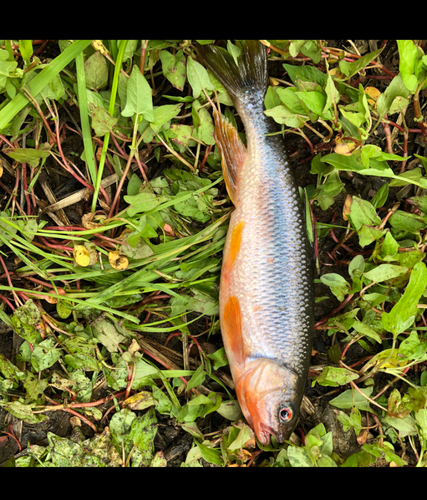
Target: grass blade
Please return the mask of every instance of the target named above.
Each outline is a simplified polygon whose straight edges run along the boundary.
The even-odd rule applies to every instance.
[[[111,91],[109,108],[109,112],[112,117],[114,116],[114,110],[118,87],[118,80],[122,64],[123,57],[127,44],[128,40],[122,40],[118,53],[115,67]],[[98,168],[98,172],[96,180],[91,210],[93,212],[95,211],[102,178],[105,161],[110,137],[109,131],[105,136]]]
[[[81,127],[83,136],[84,148],[86,160],[93,185],[96,183],[96,168],[94,158],[94,154],[90,129],[86,88],[86,81],[84,63],[83,52],[81,51],[76,58],[76,68],[78,92],[78,99],[80,111]]]
[[[91,42],[91,40],[80,40],[75,42],[68,47],[34,78],[28,85],[31,94],[34,98],[61,70],[62,70],[86,48]],[[15,96],[0,112],[0,130],[4,129],[11,121],[19,111],[29,103],[28,99],[21,93]]]

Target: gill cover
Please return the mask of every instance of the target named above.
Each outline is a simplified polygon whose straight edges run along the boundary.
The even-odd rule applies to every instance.
[[[237,384],[236,391],[242,411],[249,424],[254,428],[258,440],[263,444],[268,444],[272,434],[279,443],[288,439],[296,424],[298,417],[298,410],[302,393],[299,389],[299,377],[290,369],[281,365],[274,360],[266,358],[258,358],[248,363],[245,370]]]

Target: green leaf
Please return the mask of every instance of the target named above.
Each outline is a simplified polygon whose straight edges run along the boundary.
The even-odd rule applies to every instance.
[[[19,64],[15,61],[0,60],[0,90],[6,88],[8,80],[8,77],[12,76],[14,72],[18,65]],[[7,58],[7,53],[6,51],[2,51],[3,55],[5,53]]]
[[[330,401],[329,402],[331,405],[341,409],[350,409],[355,407],[362,411],[372,411],[368,400],[364,396],[354,389],[349,389]],[[374,387],[368,387],[366,388],[361,388],[360,391],[365,395],[369,397],[371,396]]]
[[[365,267],[365,263],[364,259],[362,255],[356,255],[352,260],[349,265],[348,270],[349,273],[352,278],[360,278],[362,275]]]
[[[132,175],[127,187],[127,195],[130,196],[134,196],[138,194],[140,186],[141,186],[142,182],[140,178],[136,174],[132,174]]]
[[[214,126],[211,115],[200,103],[198,100],[194,100],[192,106],[192,113],[194,128],[193,134],[195,138],[198,138],[206,144],[211,145],[215,145],[214,132]]]
[[[402,76],[400,73],[396,76],[395,76],[387,87],[384,93],[381,94],[377,101],[377,111],[379,115],[379,121],[383,118],[386,113],[389,113],[390,108],[393,102],[397,97],[408,98],[411,93],[406,86],[402,78]]]
[[[415,419],[420,428],[420,432],[425,441],[426,439],[427,441],[427,409],[421,409],[415,413]]]
[[[114,127],[116,126],[118,119],[111,116],[107,110],[103,107],[96,107],[92,104],[89,104],[89,107],[92,120],[92,127],[98,137],[102,137],[106,134],[111,132]]]
[[[352,326],[353,329],[359,333],[366,336],[367,337],[371,338],[377,342],[380,343],[382,342],[382,339],[379,334],[368,325],[359,321],[355,321]]]
[[[44,370],[52,366],[62,357],[63,353],[61,349],[55,348],[56,341],[50,337],[37,344],[33,347],[33,351],[31,357],[31,363],[35,371],[39,372]]]
[[[28,371],[26,374],[26,378],[23,384],[27,393],[27,397],[26,400],[27,402],[40,400],[41,398],[43,401],[43,394],[45,390],[49,385],[48,379],[39,379],[39,377]]]
[[[358,408],[353,407],[349,416],[344,412],[340,410],[337,416],[337,420],[341,422],[343,426],[343,431],[346,432],[351,428],[353,428],[355,432],[356,436],[358,436],[360,432],[362,427],[361,420],[361,414]]]
[[[371,225],[376,226],[381,223],[381,219],[376,213],[375,209],[371,203],[356,196],[353,196],[351,205],[350,210],[350,219],[357,231],[361,229],[362,225]]]
[[[426,356],[427,350],[427,342],[421,342],[416,332],[412,331],[409,336],[404,339],[401,343],[399,347],[399,353],[411,360],[416,359],[420,359]]]
[[[152,406],[142,417],[136,418],[132,421],[129,435],[133,442],[137,447],[141,454],[139,466],[148,467],[153,459],[154,455],[154,441],[157,431],[157,420],[154,409]]]
[[[236,421],[242,418],[243,416],[240,406],[237,400],[229,400],[221,403],[220,407],[216,410],[220,415],[227,419],[232,421]]]
[[[408,271],[408,267],[399,266],[391,264],[382,264],[363,274],[368,279],[375,282],[381,282],[389,280],[395,278],[404,274]]]
[[[122,446],[128,447],[131,440],[130,432],[134,421],[136,418],[136,414],[128,409],[125,408],[114,414],[111,419],[109,425],[113,440],[119,450],[121,450]]]
[[[30,59],[33,54],[33,49],[32,40],[19,40],[19,50],[21,54],[23,59],[27,66],[30,62]]]
[[[104,56],[98,51],[96,51],[85,61],[84,65],[85,69],[86,83],[87,87],[92,90],[97,91],[107,86],[108,82],[108,69],[107,62]]]
[[[427,227],[427,223],[425,223],[418,215],[414,214],[400,210],[396,210],[396,212],[390,217],[389,222],[392,227],[399,230],[405,231],[416,234]]]
[[[326,101],[326,96],[320,92],[312,91],[310,92],[295,92],[296,96],[306,105],[309,110],[318,115],[321,116],[325,107]]]
[[[199,63],[192,58],[190,56],[187,60],[187,77],[191,87],[193,91],[193,98],[198,99],[204,88],[207,91],[212,90],[215,88],[213,84],[210,80],[206,69]]]
[[[407,327],[407,322],[414,318],[417,310],[417,306],[421,297],[425,291],[427,284],[427,270],[426,265],[422,262],[418,262],[414,267],[411,273],[409,281],[404,293],[389,313],[385,312],[382,313],[382,322],[385,329],[390,332],[396,335],[404,331],[404,327]]]
[[[130,205],[127,210],[127,214],[132,217],[138,213],[143,212],[147,212],[151,210],[159,205],[166,200],[166,198],[149,192],[142,192],[133,196],[125,195],[124,200]]]
[[[306,450],[302,448],[291,445],[287,449],[287,455],[292,467],[312,467],[313,465]]]
[[[28,404],[24,404],[18,401],[10,402],[6,402],[0,401],[0,405],[4,408],[10,413],[19,419],[27,423],[32,424],[37,424],[49,420],[49,416],[38,413],[33,413],[32,406]]]
[[[349,293],[351,287],[345,279],[341,275],[334,273],[328,273],[320,277],[321,282],[330,287],[332,291],[339,301],[342,301],[347,293]]]
[[[322,114],[326,114],[333,104],[337,105],[340,99],[340,94],[328,69],[327,76],[327,81],[325,86],[325,90],[327,98]]]
[[[64,86],[61,79],[60,75],[56,75],[44,88],[39,94],[46,99],[53,99],[58,100],[65,95],[65,91]]]
[[[298,94],[304,94],[304,92],[298,92],[298,89],[294,87],[285,87],[287,88],[276,87],[275,89],[276,93],[280,100],[285,106],[288,111],[298,115],[307,115],[306,111],[301,102],[301,99],[299,99]],[[279,105],[281,103],[276,101],[276,105]]]
[[[140,260],[150,256],[154,254],[153,249],[142,239],[137,235],[137,244],[133,247],[127,240],[122,244],[120,248],[120,254],[125,256],[131,259]],[[128,239],[130,236],[128,234]]]
[[[34,168],[38,166],[40,159],[46,159],[50,154],[50,149],[38,149],[38,150],[31,148],[4,148],[2,151],[9,156],[15,160],[21,163],[27,163]]]
[[[183,91],[186,78],[186,70],[185,57],[182,50],[180,50],[174,55],[168,51],[162,50],[159,54],[160,59],[162,63],[162,68],[163,74],[169,81],[174,87],[181,91]]]
[[[210,463],[212,463],[216,465],[222,465],[223,462],[220,451],[209,447],[201,443],[200,443],[196,440],[195,442],[200,451],[203,458],[205,460]]]
[[[33,344],[35,343],[37,338],[39,335],[37,328],[40,323],[41,319],[40,311],[34,303],[32,299],[28,299],[24,305],[19,307],[13,312],[12,321],[15,327],[15,332],[22,338]]]
[[[317,40],[307,40],[300,50],[304,55],[311,58],[314,64],[318,64],[320,62],[322,53],[319,43]]]
[[[407,415],[406,417],[402,418],[397,418],[388,416],[382,417],[382,422],[398,430],[399,432],[399,437],[403,438],[409,435],[417,435],[417,431],[414,419],[411,415]]]
[[[237,66],[238,64],[238,58],[241,54],[242,52],[240,48],[235,45],[229,40],[227,40],[227,50],[232,56]]]
[[[344,368],[332,367],[333,366],[328,366],[323,369],[321,374],[316,378],[316,383],[323,386],[335,386],[344,385],[348,383],[352,380],[359,378],[359,374],[350,371]]]
[[[266,93],[264,100],[264,105],[267,110],[272,108],[281,104],[281,100],[277,92],[277,88],[275,87],[269,86]]]
[[[379,240],[383,236],[386,231],[385,229],[383,230],[363,224],[358,232],[360,247],[364,247],[376,240]]]
[[[100,319],[92,324],[92,332],[95,337],[101,343],[105,346],[110,353],[118,351],[118,346],[126,337],[121,333],[117,329],[113,323],[106,319]]]
[[[222,346],[212,354],[209,354],[206,356],[214,362],[213,369],[216,370],[228,364],[228,361],[226,355],[225,350]]]
[[[193,131],[193,127],[188,125],[176,124],[171,124],[170,129],[176,136],[170,139],[177,144],[185,148],[189,148],[189,144]]]
[[[389,184],[385,183],[376,193],[372,199],[371,201],[371,205],[376,209],[382,207],[385,203],[388,197],[389,191]]]
[[[163,125],[179,114],[182,104],[178,104],[174,105],[165,105],[154,108],[153,113],[153,120],[150,125],[154,132],[159,132]]]
[[[206,377],[206,373],[203,367],[203,365],[200,365],[196,370],[190,379],[187,384],[187,391],[188,391],[193,388],[197,387],[203,383]]]
[[[399,247],[399,245],[390,232],[387,232],[387,233],[382,244],[380,252],[382,257],[389,256],[393,256],[397,255]]]
[[[292,81],[295,86],[298,79],[307,82],[314,82],[318,84],[324,88],[326,84],[327,80],[327,76],[321,71],[315,67],[309,65],[299,66],[287,64],[283,64],[283,66],[287,72]]]
[[[397,176],[398,178],[393,179],[390,183],[390,187],[396,187],[400,186],[407,185],[408,181],[412,182],[414,181],[423,182],[425,181],[424,177],[420,168],[414,168],[414,169],[406,171],[402,173]]]
[[[418,82],[417,77],[414,73],[417,60],[418,52],[416,47],[412,40],[409,39],[405,40],[397,40],[398,47],[399,53],[399,72],[406,87],[411,93],[415,93],[417,86]]]
[[[279,105],[272,108],[264,111],[265,115],[273,118],[276,122],[280,124],[284,124],[288,127],[295,128],[302,128],[309,117],[301,116],[289,111],[287,107],[283,105]]]
[[[362,169],[362,165],[359,162],[354,155],[347,156],[334,153],[329,154],[321,158],[321,162],[325,162],[333,165],[336,169],[340,170],[344,170],[357,171]]]
[[[25,373],[20,371],[16,366],[1,353],[0,354],[0,371],[6,379],[14,379],[17,381],[25,379]]]
[[[138,67],[134,64],[131,75],[128,80],[127,86],[126,105],[121,114],[126,117],[135,115],[142,115],[144,119],[150,122],[154,121],[152,97],[152,91],[150,86],[145,78],[141,73]]]
[[[375,51],[367,54],[361,57],[354,62],[349,62],[342,60],[339,63],[339,68],[341,72],[347,76],[347,78],[350,78],[370,64],[380,53],[383,49],[379,49]]]
[[[75,58],[77,83],[77,92],[78,104],[80,111],[80,117],[84,148],[85,161],[86,161],[93,185],[96,185],[97,171],[94,155],[92,139],[92,135],[89,122],[89,101],[90,97],[98,96],[100,95],[87,89],[83,51]],[[99,109],[104,109],[103,101]],[[102,101],[102,100],[99,96],[99,100]]]

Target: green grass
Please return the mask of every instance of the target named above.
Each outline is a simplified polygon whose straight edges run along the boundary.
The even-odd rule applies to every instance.
[[[224,188],[220,156],[214,142],[211,109],[201,85],[210,97],[218,99],[226,116],[233,122],[235,110],[224,88],[206,69],[193,63],[197,58],[192,41],[59,41],[60,54],[42,65],[30,41],[0,41],[0,135],[3,159],[14,163],[0,179],[7,195],[0,200],[0,319],[23,340],[14,364],[0,353],[0,407],[30,425],[42,422],[59,409],[75,413],[96,433],[88,438],[75,426],[72,439],[48,434],[48,446],[32,446],[24,456],[8,461],[10,466],[166,466],[167,461],[154,439],[168,418],[193,440],[179,466],[262,466],[266,467],[327,466],[361,467],[384,464],[425,466],[427,445],[426,308],[427,269],[424,262],[427,222],[426,157],[409,152],[417,135],[427,136],[422,119],[411,130],[404,119],[407,106],[421,119],[421,91],[426,87],[427,55],[412,41],[398,41],[399,75],[377,63],[385,48],[360,55],[313,40],[262,41],[270,48],[268,66],[281,76],[271,82],[265,100],[266,113],[281,124],[289,145],[300,135],[301,160],[310,160],[310,182],[305,188],[305,199],[314,216],[306,222],[311,228],[317,216],[318,269],[329,270],[318,277],[316,337],[328,347],[313,357],[308,400],[321,402],[335,412],[337,423],[359,446],[345,457],[334,445],[333,436],[316,413],[299,421],[306,440],[261,446],[241,414],[226,367],[227,362],[219,337],[218,292],[222,252],[232,207]],[[59,168],[52,155],[57,153],[62,162],[77,162],[75,151],[59,151],[55,123],[48,111],[56,106],[62,124],[66,111],[76,105],[86,183],[93,187],[83,206],[84,224],[54,229],[56,223],[47,216],[40,217],[32,196],[38,173]],[[174,355],[162,346],[171,336],[183,345]],[[115,172],[117,179],[110,192],[101,189],[101,180]],[[144,180],[157,163],[166,167],[148,183]],[[121,270],[110,257],[116,250],[127,265]],[[352,185],[356,179],[372,186],[361,193]],[[234,55],[239,54],[239,42],[223,44]],[[71,128],[61,129],[67,138],[79,132],[68,122]],[[82,266],[77,253],[77,246],[90,264]],[[367,87],[380,89],[373,101]],[[370,67],[379,68],[382,79]]]

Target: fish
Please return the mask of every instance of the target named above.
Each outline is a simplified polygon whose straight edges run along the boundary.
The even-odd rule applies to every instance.
[[[196,49],[199,60],[225,87],[243,124],[246,137],[246,146],[242,141],[236,129],[215,106],[213,112],[215,125],[214,138],[220,152],[226,188],[234,206],[224,246],[219,291],[220,326],[224,346],[242,413],[261,444],[268,445],[272,436],[279,444],[288,440],[297,423],[308,374],[314,330],[314,258],[306,227],[305,209],[293,171],[289,162],[279,125],[264,113],[264,98],[268,87],[267,54],[266,47],[257,40],[242,41],[241,53],[236,61],[229,52],[220,46],[197,44]]]

